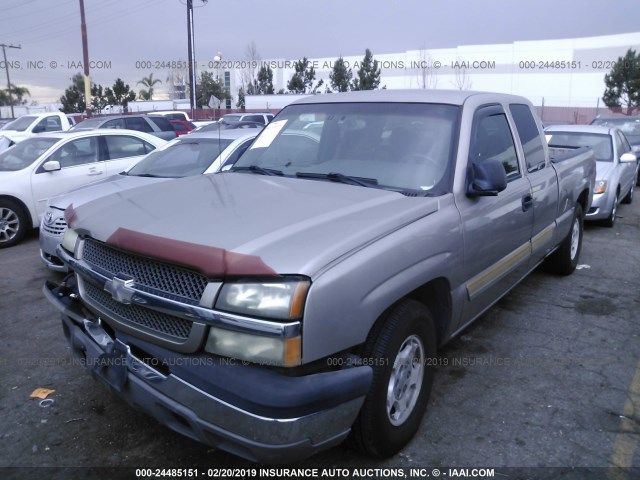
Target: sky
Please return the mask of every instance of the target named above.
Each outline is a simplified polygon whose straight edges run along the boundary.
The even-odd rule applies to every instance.
[[[217,54],[226,62],[240,62],[247,59],[247,46],[253,42],[262,59],[298,60],[303,57],[314,58],[359,55],[369,48],[374,55],[420,49],[446,48],[458,46],[597,36],[640,31],[640,0],[439,0],[225,0],[193,0],[196,62],[200,69],[210,69]],[[187,61],[187,0],[84,0],[87,26],[92,81],[107,87],[120,77],[135,90],[142,88],[137,82],[151,74],[164,82],[154,88],[162,94],[171,62]],[[28,88],[31,94],[28,100],[43,103],[59,100],[74,74],[81,71],[82,51],[79,0],[0,0],[0,43],[22,47],[6,49],[11,83]],[[0,56],[0,88],[6,88],[5,64]]]

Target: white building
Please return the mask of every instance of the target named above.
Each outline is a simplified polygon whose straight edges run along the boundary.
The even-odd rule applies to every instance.
[[[614,63],[631,48],[640,51],[640,32],[624,34],[570,39],[514,42],[509,44],[479,45],[465,45],[443,49],[409,50],[401,53],[383,54],[373,53],[381,68],[381,86],[394,89],[401,88],[415,88],[468,89],[509,93],[525,96],[536,106],[604,108],[601,98],[605,88],[604,77],[611,69]],[[274,91],[286,90],[287,84],[294,72],[293,64],[297,59],[275,59],[264,61],[271,66],[274,73]],[[309,59],[316,71],[316,80],[323,79],[326,86],[330,84],[329,76],[336,58]],[[364,51],[354,55],[343,57],[355,74],[363,57]],[[240,84],[241,71],[235,72],[232,90],[234,97]]]

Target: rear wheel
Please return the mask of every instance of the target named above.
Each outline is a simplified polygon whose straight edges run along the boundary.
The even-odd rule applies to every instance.
[[[18,243],[24,236],[28,228],[27,223],[27,217],[24,213],[22,208],[15,202],[11,200],[0,200],[0,248],[10,247]]]
[[[387,457],[395,454],[409,442],[419,427],[426,408],[434,376],[433,359],[436,354],[436,341],[434,324],[429,310],[423,305],[413,300],[403,300],[394,307],[380,326],[372,331],[364,347],[363,362],[373,368],[373,380],[359,416],[353,426],[352,441],[364,453],[378,457]]]
[[[583,235],[583,212],[581,204],[576,204],[570,230],[567,236],[562,242],[557,250],[547,259],[547,263],[551,270],[556,273],[562,275],[568,275],[572,273],[578,264],[580,254]]]

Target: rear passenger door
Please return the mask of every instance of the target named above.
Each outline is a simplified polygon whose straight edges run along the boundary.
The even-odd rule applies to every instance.
[[[121,134],[123,135],[106,135],[102,136],[105,147],[105,164],[108,175],[118,174],[141,159],[156,148],[152,144],[132,135]]]
[[[465,306],[464,318],[473,318],[489,306],[527,273],[530,255],[530,241],[534,214],[531,205],[531,186],[525,175],[517,154],[515,135],[511,130],[506,113],[500,104],[482,106],[475,112],[471,134],[468,163],[498,160],[503,166],[507,175],[507,187],[495,196],[461,197],[456,200],[461,215],[464,232],[464,276],[468,302]]]

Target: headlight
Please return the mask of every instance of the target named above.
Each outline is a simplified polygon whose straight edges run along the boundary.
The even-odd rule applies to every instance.
[[[78,235],[76,231],[71,228],[67,228],[62,240],[61,244],[64,249],[73,254],[75,250],[76,243],[78,239]]]
[[[260,363],[272,366],[281,366],[292,367],[301,364],[301,336],[290,338],[275,338],[228,330],[215,327],[211,327],[204,351],[227,357],[235,358],[254,363]]]
[[[223,285],[215,305],[216,309],[233,313],[270,319],[287,320],[294,320],[302,317],[305,299],[309,286],[309,280],[293,279],[276,282],[255,282],[247,283],[243,282],[227,283]]]
[[[605,180],[596,180],[594,191],[595,194],[601,194],[606,192],[607,185],[607,181]]]

